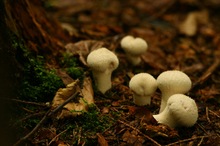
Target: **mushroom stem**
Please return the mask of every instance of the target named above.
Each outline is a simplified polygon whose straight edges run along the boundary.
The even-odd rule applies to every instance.
[[[165,109],[167,105],[167,101],[171,95],[174,95],[172,93],[168,93],[164,92],[166,93],[162,94],[161,103],[159,113],[160,113]]]
[[[129,86],[130,88],[133,92],[133,100],[135,104],[139,106],[150,105],[151,101],[151,97],[157,88],[157,83],[154,77],[151,75],[147,73],[140,73],[135,75],[130,79]]]
[[[167,104],[167,101],[170,97],[171,96],[175,94],[183,94],[187,93],[190,89],[192,85],[192,83],[189,77],[184,72],[176,70],[169,70],[160,74],[157,78],[158,87],[160,90],[162,95],[161,100],[160,114],[163,110],[164,110]]]
[[[129,53],[126,53],[126,58],[127,56],[128,61],[132,63],[132,65],[136,66],[137,65],[141,63],[141,59],[140,55],[133,55]]]
[[[141,60],[140,56],[144,53],[145,53],[148,47],[148,45],[147,43],[144,39],[137,37],[138,38],[134,38],[133,36],[127,35],[129,36],[125,36],[121,41],[121,46],[124,51],[125,51],[126,55],[127,58],[130,63],[135,66],[139,64],[140,64]]]
[[[107,70],[104,72],[93,71],[93,76],[98,89],[104,94],[104,93],[112,87],[111,78],[111,74],[113,73],[108,70]]]
[[[118,67],[119,63],[119,61],[116,55],[112,52],[106,48],[99,48],[99,49],[92,51],[87,57],[87,61],[88,67],[90,67],[93,73],[94,79],[98,89],[99,90],[104,94],[105,92],[111,88],[111,75],[114,70]]]
[[[156,119],[156,122],[157,120],[159,124],[160,123],[167,125],[172,128],[174,128],[176,125],[174,120],[168,109],[168,107],[167,107],[163,110],[164,111],[159,114],[155,115],[152,116]]]
[[[151,96],[147,96],[145,95],[141,96],[134,93],[133,96],[133,101],[136,105],[141,106],[146,105],[150,105],[151,101]]]

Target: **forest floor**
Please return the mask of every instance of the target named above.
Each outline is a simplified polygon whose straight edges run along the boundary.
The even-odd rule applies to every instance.
[[[215,146],[220,145],[220,72],[219,68],[220,60],[220,10],[220,2],[213,0],[209,1],[189,0],[158,0],[154,1],[148,0],[105,0],[101,1],[95,0],[49,0],[45,2],[45,6],[48,16],[57,19],[62,27],[71,38],[72,42],[67,42],[65,46],[67,52],[71,53],[77,62],[77,66],[83,73],[83,77],[77,75],[73,78],[68,76],[68,72],[60,71],[61,67],[56,66],[59,75],[62,79],[65,85],[74,82],[70,88],[71,93],[65,93],[61,89],[59,94],[68,94],[68,96],[79,90],[86,93],[83,95],[94,97],[94,103],[88,107],[87,112],[83,113],[73,109],[71,114],[66,111],[61,111],[60,107],[58,114],[54,112],[46,113],[52,101],[43,105],[32,104],[34,107],[28,109],[23,107],[26,112],[20,120],[24,123],[28,121],[33,123],[26,126],[19,137],[26,136],[38,123],[39,127],[28,138],[30,145],[57,145],[61,146],[70,145],[96,145],[105,146],[110,145],[119,146],[132,145],[136,146],[147,145],[165,145],[169,146],[184,145],[211,145]],[[186,73],[192,81],[193,85],[187,95],[194,99],[198,107],[199,117],[196,124],[192,127],[188,128],[184,127],[174,128],[170,128],[165,125],[157,123],[151,115],[159,113],[161,94],[158,89],[152,97],[151,105],[140,107],[133,103],[132,93],[128,86],[131,77],[137,73],[144,72],[151,74],[156,78],[161,73],[167,70],[180,70]],[[105,95],[96,90],[91,72],[85,61],[88,54],[93,50],[100,47],[105,47],[115,52],[119,59],[119,67],[112,73],[112,81],[113,87]],[[127,60],[125,54],[120,45],[121,39],[127,35],[132,35],[136,37],[140,37],[147,41],[148,45],[148,50],[141,57],[142,61],[140,65],[136,66],[131,66]],[[48,120],[43,120],[44,123],[39,124],[45,114]],[[72,89],[79,85],[75,84],[80,84],[81,89]],[[64,106],[67,110],[73,108],[68,106]],[[53,106],[56,99],[54,99],[52,105]]]

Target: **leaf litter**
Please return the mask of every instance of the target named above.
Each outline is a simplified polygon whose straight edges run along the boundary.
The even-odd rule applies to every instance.
[[[82,86],[78,83],[81,81],[72,79],[66,73],[58,70],[58,74],[67,87],[58,90],[52,102],[52,109],[61,104],[76,91],[80,92],[78,98],[66,104],[62,110],[56,115],[60,121],[67,120],[72,117],[73,124],[78,124],[77,120],[85,112],[89,112],[89,104],[95,104],[100,116],[107,116],[112,123],[102,131],[98,131],[93,134],[87,133],[80,128],[75,128],[76,134],[66,134],[65,137],[58,136],[56,142],[61,145],[72,145],[71,140],[76,140],[77,145],[85,145],[91,141],[96,141],[92,144],[104,146],[111,145],[183,145],[219,145],[220,126],[219,122],[220,112],[218,100],[219,102],[219,64],[215,63],[219,58],[220,41],[218,24],[220,24],[215,13],[216,9],[220,7],[219,3],[214,1],[183,0],[179,1],[171,0],[161,0],[154,2],[147,0],[142,0],[138,2],[131,0],[120,2],[116,0],[108,1],[89,1],[88,3],[84,1],[67,1],[61,5],[62,1],[49,0],[48,3],[57,10],[52,12],[48,10],[48,14],[53,15],[63,24],[63,29],[69,33],[73,41],[65,44],[66,52],[77,58],[86,69],[86,57],[91,51],[100,47],[106,47],[115,52],[119,58],[120,64],[119,68],[113,73],[113,88],[104,95],[96,91],[95,87],[89,73],[85,76]],[[160,92],[158,91],[152,97],[152,102],[151,106],[139,107],[133,104],[132,99],[132,94],[128,87],[128,83],[132,75],[141,72],[147,72],[156,77],[162,72],[170,69],[178,69],[187,73],[195,84],[188,94],[196,101],[199,111],[199,118],[196,125],[190,128],[181,128],[173,129],[156,122],[152,115],[158,113],[160,102]],[[130,66],[125,57],[124,53],[119,44],[121,38],[128,34],[144,38],[149,43],[149,48],[147,52],[142,55],[142,62],[139,66],[135,67]],[[61,132],[63,126],[57,127],[54,126],[57,131]],[[51,137],[44,137],[51,140],[54,132]]]

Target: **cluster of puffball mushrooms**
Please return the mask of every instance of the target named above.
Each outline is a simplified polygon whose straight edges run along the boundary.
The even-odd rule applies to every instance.
[[[151,101],[151,96],[153,95],[157,88],[161,91],[161,103],[159,113],[153,116],[159,124],[161,123],[173,128],[178,127],[189,127],[193,126],[196,122],[198,118],[198,109],[196,104],[194,100],[188,96],[184,95],[186,93],[191,89],[192,83],[189,77],[184,73],[180,71],[176,70],[169,70],[161,73],[156,79],[151,75],[147,73],[141,73],[134,75],[131,79],[129,83],[129,87],[133,93],[133,101],[136,105],[141,106],[150,105]],[[102,92],[103,94],[112,87],[111,79],[111,75],[114,70],[118,67],[119,61],[116,55],[112,52],[106,48],[100,48],[93,51],[88,55],[87,60],[88,65],[92,71],[93,77],[98,90]],[[124,51],[128,60],[131,64],[135,66],[139,64],[141,60],[140,56],[147,50],[148,46],[145,40],[141,38],[135,38],[129,35],[124,37],[121,41],[121,47]]]

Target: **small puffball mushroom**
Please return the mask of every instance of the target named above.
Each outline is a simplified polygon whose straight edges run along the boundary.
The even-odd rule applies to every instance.
[[[162,94],[161,100],[161,104],[159,113],[161,113],[164,109],[166,107],[168,98],[172,95],[175,94],[184,94],[190,90],[192,85],[192,83],[190,79],[186,74],[181,71],[175,70],[171,70],[161,73],[157,78],[158,88],[159,88]]]
[[[98,90],[100,90],[103,94],[108,90],[110,89],[112,85],[111,80],[111,75],[113,71],[114,70],[118,67],[119,63],[119,61],[116,55],[112,52],[105,48],[100,48],[98,49],[93,51],[88,55],[87,59],[87,63],[90,68],[91,68],[95,82],[97,86]]]
[[[129,61],[134,65],[138,65],[141,61],[141,57],[140,59],[141,54],[142,54],[147,51],[148,45],[144,39],[140,38],[134,38],[133,36],[127,35],[129,36],[125,36],[121,41],[121,46],[124,51],[125,51],[128,61]]]
[[[136,105],[142,106],[146,105],[150,105],[151,100],[151,96],[155,91],[157,88],[157,83],[155,78],[151,75],[147,73],[139,73],[132,77],[129,83],[129,86],[130,88],[133,92],[133,100]]]
[[[183,94],[174,94],[168,99],[166,108],[161,113],[152,116],[160,123],[167,125],[172,128],[179,127],[189,127],[193,126],[196,122],[198,118],[198,109],[196,104],[194,100],[187,96]]]

